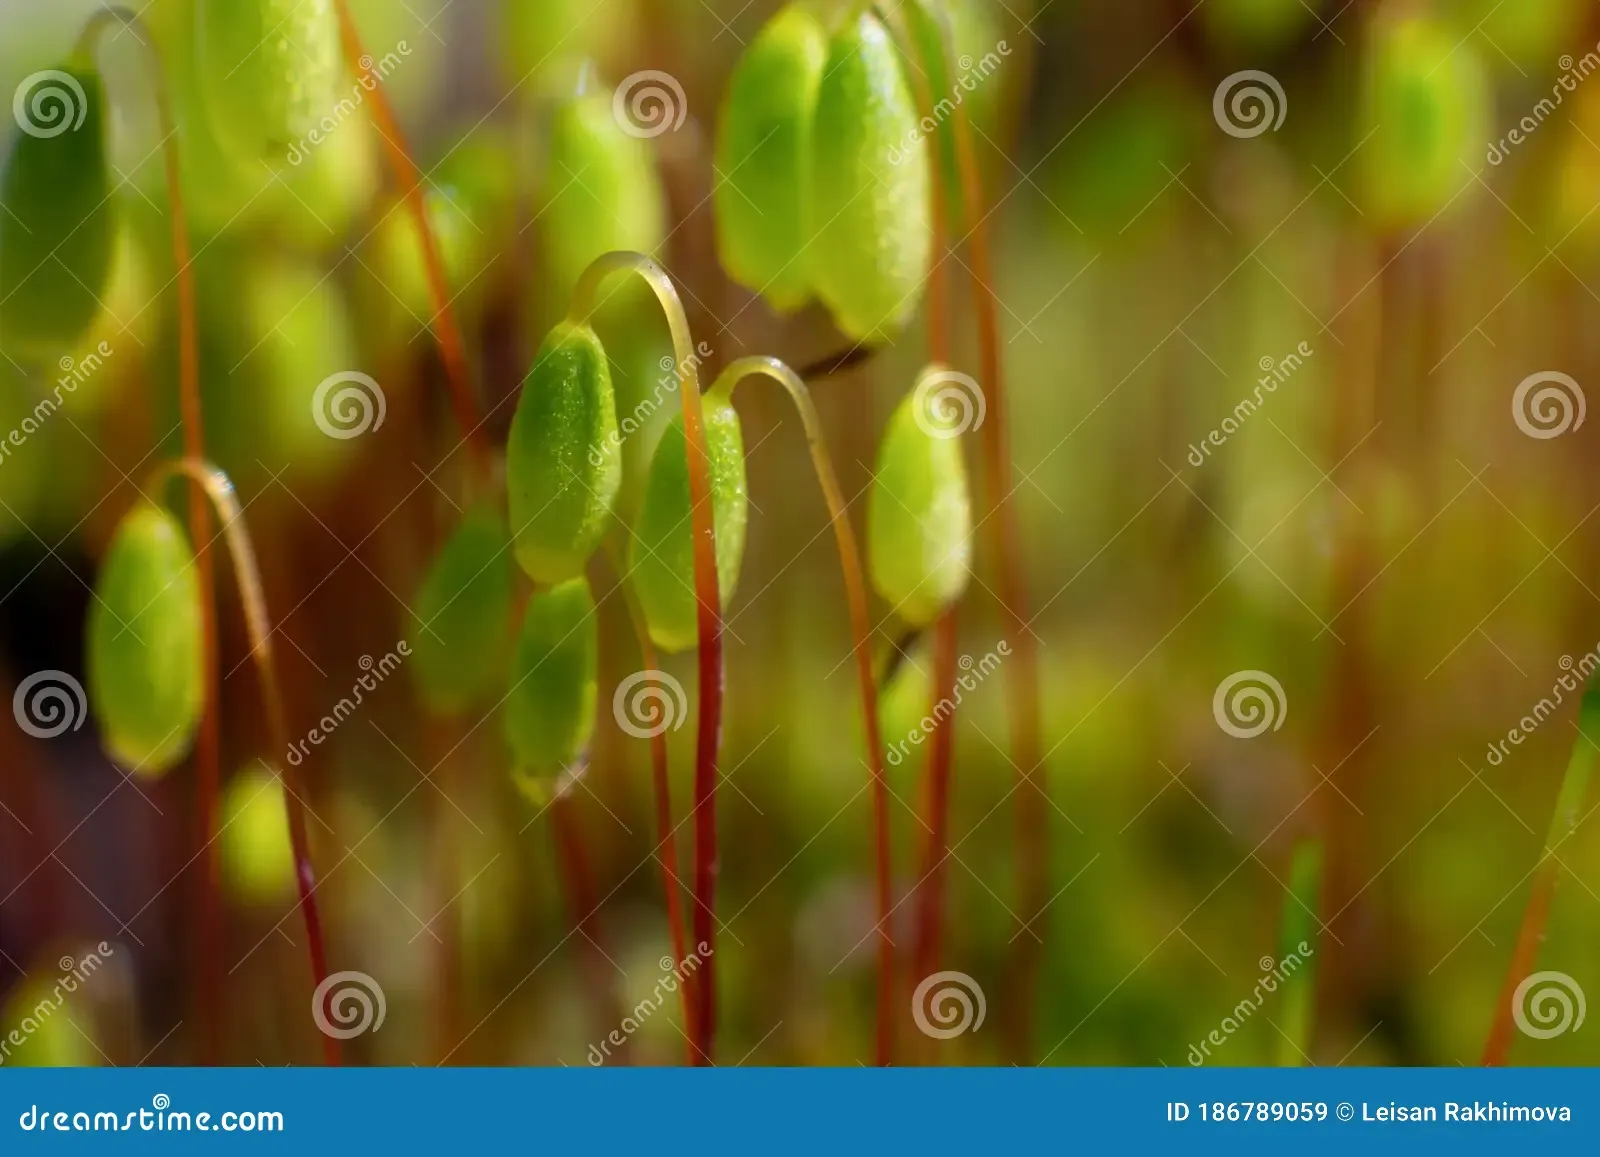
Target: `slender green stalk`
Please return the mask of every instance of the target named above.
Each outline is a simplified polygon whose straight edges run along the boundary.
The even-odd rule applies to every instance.
[[[600,256],[584,271],[575,289],[569,320],[586,324],[595,309],[601,284],[615,273],[635,273],[648,283],[663,308],[673,340],[685,430],[697,614],[699,709],[694,787],[695,863],[693,886],[693,941],[709,947],[695,976],[694,1023],[691,1032],[698,1064],[712,1064],[716,1021],[714,900],[717,863],[716,795],[723,695],[722,616],[718,580],[709,466],[695,348],[683,307],[670,276],[656,262],[638,253],[619,251]]]
[[[1310,1057],[1314,1023],[1316,961],[1314,957],[1318,947],[1318,920],[1316,914],[1321,881],[1322,851],[1319,841],[1306,838],[1295,847],[1290,874],[1290,894],[1285,901],[1279,947],[1278,966],[1292,956],[1299,962],[1285,983],[1279,1053],[1279,1066],[1299,1066]]]
[[[220,889],[214,843],[220,792],[220,676],[213,566],[209,546],[212,537],[205,494],[191,489],[186,521],[196,554],[196,572],[202,596],[202,648],[206,671],[201,722],[196,748],[199,875],[197,956],[198,986],[204,1063],[214,1065],[220,1060],[222,1024],[222,969],[220,931]],[[164,179],[169,203],[170,243],[174,260],[179,322],[179,400],[185,457],[196,462],[205,460],[200,384],[196,300],[186,209],[182,191],[178,135],[164,65],[154,37],[135,10],[114,4],[93,13],[85,23],[75,51],[90,58],[104,32],[113,26],[130,28],[145,50],[146,74],[152,87],[162,141]]]
[[[878,695],[871,654],[872,629],[868,614],[866,584],[844,497],[836,479],[818,415],[806,384],[787,365],[773,358],[754,357],[737,360],[724,370],[710,392],[731,404],[734,388],[747,376],[765,376],[784,386],[800,417],[817,479],[829,511],[845,586],[854,645],[869,767],[873,790],[878,948],[878,988],[876,1030],[876,1062],[887,1066],[893,1059],[895,991],[894,950],[890,926],[893,908],[892,873],[887,784],[879,722]]]
[[[185,478],[214,506],[233,565],[235,581],[251,645],[251,657],[258,670],[263,706],[274,763],[278,763],[276,753],[291,750],[264,593],[255,551],[231,481],[221,470],[204,461],[186,458],[157,467],[148,488],[154,494],[175,477]],[[279,768],[286,781],[284,793],[295,863],[300,907],[305,926],[314,986],[319,992],[328,975],[323,934],[315,895],[316,879],[311,861],[305,813],[306,784],[299,769],[289,765]],[[333,1067],[340,1063],[339,1040],[323,1033],[324,1062]]]
[[[1600,687],[1592,680],[1585,692],[1580,709],[1578,734],[1563,778],[1540,860],[1535,870],[1528,901],[1482,1057],[1483,1066],[1499,1066],[1505,1063],[1512,1039],[1515,994],[1519,985],[1535,969],[1561,869],[1555,851],[1570,837],[1578,825],[1600,743]]]

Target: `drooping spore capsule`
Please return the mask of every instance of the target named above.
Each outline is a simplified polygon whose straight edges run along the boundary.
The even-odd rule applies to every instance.
[[[105,750],[121,767],[146,778],[158,776],[181,760],[189,751],[203,708],[202,598],[192,550],[182,527],[168,511],[143,500],[121,521],[98,574],[87,629],[87,662],[90,707],[97,720]]]
[[[549,275],[549,293],[555,301],[565,304],[584,269],[603,253],[624,250],[653,255],[664,242],[666,230],[665,196],[649,141],[624,131],[610,93],[581,96],[558,104],[551,119],[550,138],[538,215],[542,262]]]
[[[809,244],[810,155],[817,97],[828,53],[827,36],[819,20],[805,8],[791,4],[769,22],[739,60],[719,116],[716,166],[719,176],[714,189],[718,249],[721,262],[734,281],[761,294],[780,312],[794,311],[812,295]]]
[[[278,775],[259,761],[233,777],[225,790],[219,836],[222,873],[232,895],[245,903],[263,905],[274,903],[293,895],[295,888],[295,865],[283,785]]]
[[[447,541],[426,574],[414,605],[411,645],[415,658],[411,665],[422,701],[434,712],[447,715],[463,711],[490,690],[503,670],[511,611],[513,568],[508,532],[502,518],[490,509],[478,509],[468,514]]]
[[[573,770],[590,742],[596,722],[598,650],[596,608],[586,580],[578,577],[536,594],[529,600],[511,664],[504,719],[505,733],[515,761],[514,774],[520,787],[541,803],[563,773]]]
[[[952,385],[941,392],[941,374],[925,374],[918,388],[904,398],[893,414],[880,447],[868,511],[868,565],[874,587],[905,621],[915,626],[928,626],[963,593],[970,578],[972,523],[968,482],[958,436],[963,427],[952,419]]]
[[[339,96],[352,100],[349,93],[337,92],[341,67],[339,31],[333,0],[195,0],[197,52],[201,92],[217,140],[242,161],[286,165],[297,147],[302,148],[327,117],[339,117]]]
[[[818,293],[845,334],[860,340],[887,334],[901,327],[915,310],[931,264],[932,239],[930,147],[920,126],[916,100],[890,33],[874,15],[862,11],[835,33],[817,99],[811,170],[812,270]]]
[[[607,355],[594,332],[586,326],[563,322],[550,331],[525,382],[509,432],[507,451],[508,505],[517,561],[537,583],[554,584],[580,574],[607,530],[621,479],[618,426]]]
[[[639,515],[630,537],[629,566],[653,642],[664,651],[677,652],[697,645],[697,607],[687,449],[681,414],[664,431],[653,458]],[[745,544],[749,503],[742,432],[738,415],[731,402],[711,393],[703,401],[705,439],[709,465],[720,599],[725,608],[736,587]]]
[[[52,361],[77,343],[100,312],[115,252],[117,224],[107,146],[108,121],[104,83],[98,71],[70,65],[31,75],[17,91],[15,105],[20,127],[0,180],[0,347]]]

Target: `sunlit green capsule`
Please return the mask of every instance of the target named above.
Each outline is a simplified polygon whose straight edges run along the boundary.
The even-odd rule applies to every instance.
[[[1364,96],[1365,131],[1370,134],[1361,151],[1367,208],[1376,227],[1405,228],[1426,222],[1448,206],[1479,167],[1489,122],[1489,91],[1476,47],[1469,41],[1460,41],[1439,24],[1421,15],[1377,20],[1372,32]]]
[[[607,356],[595,333],[586,326],[562,322],[547,335],[536,362],[525,380],[509,433],[506,463],[509,513],[518,562],[537,583],[556,583],[580,574],[607,530],[621,479],[618,427]]]
[[[665,198],[650,142],[624,131],[608,94],[583,96],[562,102],[553,113],[538,221],[543,264],[548,274],[550,291],[556,301],[566,303],[584,268],[604,253],[623,249],[653,255],[665,241]]]
[[[99,314],[112,264],[117,232],[111,172],[107,155],[108,114],[103,81],[98,71],[73,65],[30,75],[17,90],[14,108],[20,128],[0,179],[0,346],[50,360],[74,346]]]
[[[202,713],[204,676],[201,617],[202,605],[194,555],[184,531],[170,512],[143,500],[121,521],[98,574],[87,629],[89,700],[108,754],[120,765],[144,777],[156,777],[181,760],[189,750]]]
[[[231,894],[245,903],[264,905],[285,899],[295,891],[295,865],[283,784],[279,776],[260,761],[231,778],[222,801],[219,837],[222,872]]]
[[[714,196],[719,258],[734,281],[761,294],[782,312],[800,307],[813,293],[808,248],[811,232],[807,203],[810,190],[810,158],[817,97],[828,53],[827,36],[819,20],[806,8],[791,4],[769,22],[739,60],[719,116]]]
[[[423,702],[439,714],[457,714],[489,691],[503,669],[511,611],[513,568],[508,531],[501,516],[485,507],[469,513],[447,541],[429,569],[416,598],[410,635],[414,659],[411,665]]]
[[[812,269],[818,294],[832,311],[840,328],[852,338],[864,339],[900,328],[915,310],[930,266],[932,243],[930,147],[922,137],[916,101],[891,35],[874,15],[862,11],[835,33],[817,100],[811,177]]]
[[[974,404],[974,396],[963,391],[960,378],[936,370],[924,376],[917,389],[903,399],[890,420],[879,452],[868,512],[868,564],[873,585],[905,621],[916,626],[927,626],[962,594],[970,578],[972,524],[969,488],[958,435],[970,424],[971,410],[957,408]]]
[[[653,458],[642,505],[630,537],[629,566],[653,641],[664,651],[675,652],[695,646],[697,639],[697,604],[694,579],[694,557],[686,439],[681,413],[664,431]],[[736,587],[744,550],[749,504],[742,433],[738,415],[731,402],[712,394],[704,398],[704,432],[709,464],[717,556],[718,585],[722,606],[726,606]]]
[[[94,1067],[101,1064],[104,1056],[93,1042],[95,1029],[86,998],[79,994],[87,978],[93,976],[100,966],[97,962],[86,974],[69,956],[51,960],[39,963],[34,972],[11,989],[0,1013],[10,1038],[4,1061],[7,1067]],[[56,973],[59,966],[72,964]]]
[[[586,579],[576,578],[534,595],[529,601],[511,665],[504,720],[507,739],[515,760],[514,772],[520,785],[536,798],[582,758],[593,734],[597,711],[597,612]]]
[[[334,117],[340,96],[351,97],[338,91],[341,66],[339,32],[333,0],[197,0],[196,34],[201,92],[218,140],[240,159],[285,165],[298,145],[301,149],[325,118]]]

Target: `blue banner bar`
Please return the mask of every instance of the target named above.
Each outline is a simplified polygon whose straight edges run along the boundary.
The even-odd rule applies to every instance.
[[[1164,1152],[1237,1154],[1243,1145],[1293,1144],[1295,1153],[1412,1153],[1418,1141],[1449,1143],[1452,1154],[1506,1153],[1508,1145],[1585,1146],[1540,1152],[1593,1152],[1600,1135],[1600,1070],[1386,1069],[1290,1070],[930,1069],[868,1070],[832,1070],[202,1069],[0,1070],[0,1153],[222,1152],[236,1145],[253,1152],[352,1154],[392,1146],[403,1152],[486,1140],[535,1152],[693,1152],[696,1156],[812,1152],[1000,1152],[1022,1143],[1064,1152],[1084,1147],[1164,1145]]]

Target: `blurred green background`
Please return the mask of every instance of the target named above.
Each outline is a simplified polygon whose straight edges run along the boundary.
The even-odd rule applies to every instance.
[[[1487,1032],[1576,725],[1576,695],[1496,763],[1487,754],[1600,640],[1600,496],[1593,421],[1534,437],[1513,396],[1530,375],[1563,372],[1581,392],[1600,380],[1600,91],[1597,7],[1579,0],[1050,0],[954,0],[961,53],[1009,52],[970,98],[992,209],[1021,519],[1045,697],[1043,789],[1015,788],[1003,672],[963,700],[957,734],[944,967],[968,973],[988,996],[985,1026],[945,1042],[916,1034],[904,974],[896,1014],[906,1060],[1000,1064],[1019,926],[1014,854],[1018,808],[1045,809],[1052,855],[1032,1055],[1051,1064],[1178,1064],[1251,993],[1278,943],[1294,846],[1323,841],[1313,1063],[1473,1064]],[[455,509],[461,466],[410,234],[368,118],[353,116],[295,167],[250,172],[211,138],[188,56],[189,4],[155,0],[143,14],[171,63],[201,296],[203,378],[211,454],[235,478],[262,558],[293,735],[300,736],[409,630],[408,602]],[[306,766],[333,967],[366,971],[383,985],[389,1019],[347,1049],[365,1063],[579,1063],[610,1028],[591,981],[614,981],[625,1009],[655,988],[668,944],[655,861],[647,745],[619,731],[604,705],[639,659],[610,571],[601,564],[601,727],[575,810],[602,905],[594,938],[574,933],[552,829],[513,788],[497,719],[449,732],[422,716],[406,678],[391,678]],[[783,320],[722,275],[712,243],[710,134],[732,64],[777,5],[693,0],[359,0],[368,50],[397,53],[389,87],[425,171],[497,446],[540,335],[567,307],[545,211],[564,187],[547,162],[550,113],[589,57],[595,92],[646,68],[667,71],[684,89],[688,119],[654,141],[670,235],[663,255],[717,364],[758,352],[804,365],[845,346],[820,308]],[[729,610],[719,898],[720,1063],[851,1064],[870,1060],[874,1002],[870,809],[842,586],[798,424],[774,391],[742,391],[752,508],[745,572]],[[128,785],[99,753],[91,730],[42,741],[0,727],[0,1031],[19,1021],[64,954],[111,942],[115,982],[87,984],[35,1059],[185,1064],[196,1056],[193,772]],[[94,561],[156,460],[177,451],[175,313],[158,129],[131,33],[106,47],[122,235],[114,287],[92,338],[113,350],[61,412],[0,464],[0,690],[46,668],[78,673]],[[278,812],[271,808],[228,829],[225,1060],[305,1064],[317,1048]],[[864,494],[883,423],[926,357],[921,321],[873,358],[816,386],[846,496]],[[1560,850],[1562,878],[1540,964],[1600,993],[1600,841],[1586,822]],[[91,3],[0,0],[0,93],[65,55]],[[245,636],[222,566],[224,765],[247,777],[267,742]],[[329,440],[310,421],[313,388],[350,367],[382,382],[389,412],[380,436]],[[622,412],[650,394],[667,350],[659,321],[624,307],[609,339]],[[1235,671],[1268,671],[1283,688],[1280,727],[1243,740],[1217,726],[1212,695]],[[890,769],[898,894],[916,884],[924,834],[921,759]],[[961,653],[980,659],[1002,638],[988,538],[979,538],[977,581],[961,612]],[[0,428],[18,425],[60,371],[3,351]],[[1283,1007],[1270,999],[1207,1063],[1277,1063]],[[439,1040],[438,913],[462,928],[455,1046]],[[1600,1060],[1590,1027],[1547,1040],[1517,1037],[1513,1061],[1556,1065]],[[886,700],[885,735],[904,736],[924,708],[921,644]],[[1227,81],[1247,69],[1271,76],[1274,129],[1234,119]],[[677,1063],[684,1044],[671,1002],[633,1037],[635,1061]],[[958,366],[976,364],[966,254],[950,257]],[[676,809],[687,812],[693,725],[670,733]],[[439,817],[453,826],[459,896],[436,872]],[[883,659],[905,631],[875,603]],[[1263,396],[1256,382],[1298,351],[1298,365]],[[693,656],[667,663],[693,697]],[[906,967],[913,904],[894,931]],[[633,487],[648,436],[628,444]]]

